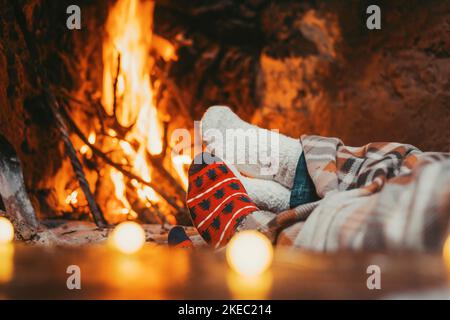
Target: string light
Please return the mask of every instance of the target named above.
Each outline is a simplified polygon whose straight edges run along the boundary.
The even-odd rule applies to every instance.
[[[273,258],[273,248],[271,242],[264,235],[259,232],[250,230],[237,233],[231,240],[228,245],[226,251],[226,256],[228,263],[233,270],[242,275],[247,276],[256,276],[262,274],[271,265]]]
[[[14,228],[11,222],[7,219],[3,217],[0,217],[0,245],[6,244],[11,242],[14,238]]]
[[[143,246],[145,242],[145,233],[142,227],[138,224],[134,222],[128,221],[120,224],[115,228],[111,235],[110,239],[113,246],[120,252],[128,254],[132,254],[140,250]]]

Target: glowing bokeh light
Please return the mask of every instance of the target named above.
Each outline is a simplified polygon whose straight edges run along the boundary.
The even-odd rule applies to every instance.
[[[269,270],[260,275],[252,276],[245,276],[238,274],[232,270],[228,270],[226,279],[229,290],[233,299],[240,300],[261,300],[270,298],[269,296],[272,286],[273,280],[273,276],[271,271]]]
[[[446,240],[443,247],[443,254],[444,262],[446,265],[448,269],[448,270],[450,274],[450,235]]]
[[[6,283],[10,281],[11,281],[14,271],[14,247],[12,243],[5,243],[1,245],[0,246],[0,284]]]
[[[14,228],[12,224],[7,218],[1,217],[0,218],[0,245],[3,244],[10,243],[14,238]]]
[[[249,276],[254,276],[262,274],[271,265],[273,258],[273,248],[271,243],[268,238],[259,232],[250,230],[237,233],[231,240],[228,245],[226,251],[226,256],[228,263],[233,270],[242,275]]]
[[[138,224],[134,222],[128,221],[120,224],[115,228],[111,235],[110,239],[113,246],[118,250],[123,253],[132,254],[140,250],[143,246],[145,242],[145,233],[142,227]]]

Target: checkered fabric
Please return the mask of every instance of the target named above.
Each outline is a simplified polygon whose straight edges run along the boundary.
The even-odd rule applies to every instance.
[[[380,142],[368,144],[362,147],[353,147],[345,146],[340,139],[304,135],[301,139],[309,174],[315,186],[317,194],[323,199],[316,203],[304,205],[280,214],[269,224],[273,232],[279,231],[278,243],[320,251],[351,250],[440,250],[443,242],[449,233],[450,207],[450,153],[422,152],[413,146],[405,144]]]

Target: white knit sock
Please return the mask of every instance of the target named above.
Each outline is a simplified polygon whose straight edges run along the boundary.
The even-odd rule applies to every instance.
[[[247,177],[242,176],[235,166],[227,162],[226,163],[227,165],[235,175],[241,182],[246,190],[249,196],[255,203],[259,209],[277,213],[290,209],[290,199],[291,191],[274,181]]]
[[[290,189],[292,188],[298,161],[302,152],[302,147],[299,140],[291,138],[273,131],[265,129],[259,128],[244,121],[237,116],[229,107],[221,106],[213,106],[208,109],[201,120],[202,138],[207,151],[215,154],[222,159],[226,159],[228,163],[235,165],[239,171],[250,177],[262,179],[273,180]],[[240,140],[241,144],[236,143]]]
[[[290,209],[290,198],[291,192],[286,188],[280,184],[274,181],[254,178],[242,177],[241,180],[249,196],[261,210],[266,210],[271,212],[278,213]]]

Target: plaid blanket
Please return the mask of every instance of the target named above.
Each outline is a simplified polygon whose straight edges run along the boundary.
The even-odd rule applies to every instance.
[[[433,152],[422,152],[411,145],[395,143],[371,143],[361,147],[353,147],[345,146],[340,139],[315,136],[301,136],[308,171],[320,198],[317,202],[305,204],[277,215],[263,232],[277,239],[277,244],[304,248],[320,251],[349,250],[390,250],[394,249],[423,251],[439,249],[449,230],[450,208],[450,154]]]

